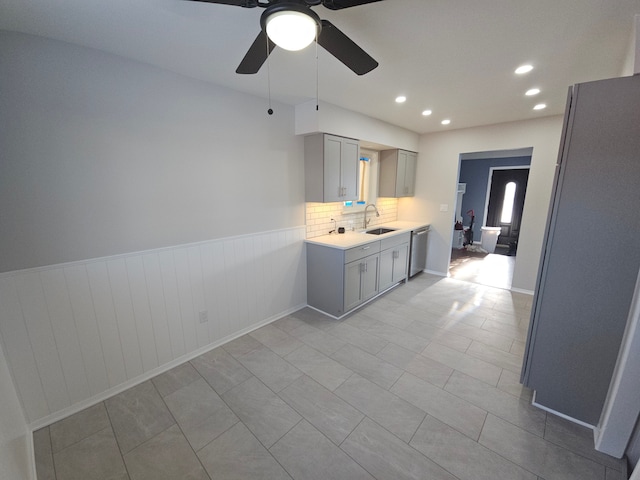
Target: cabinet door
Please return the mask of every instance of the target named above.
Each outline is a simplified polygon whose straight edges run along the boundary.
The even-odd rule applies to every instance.
[[[408,244],[399,245],[393,249],[393,258],[392,281],[394,283],[400,282],[407,277],[408,269],[408,254],[409,248]]]
[[[344,312],[347,312],[361,303],[361,275],[364,269],[364,260],[359,260],[345,265],[344,274]]]
[[[343,191],[341,180],[341,172],[342,138],[330,135],[325,135],[324,138],[324,202],[338,202],[344,200]]]
[[[341,184],[343,196],[341,200],[358,200],[359,182],[358,174],[359,166],[359,141],[345,138],[342,139],[341,162],[340,173],[341,171]]]
[[[394,284],[394,254],[395,248],[390,248],[392,249],[385,250],[380,253],[379,278],[379,291],[383,291],[385,290]]]
[[[407,158],[408,152],[399,150],[397,153],[398,157],[397,159],[396,182],[395,197],[401,197],[406,196],[405,187],[405,179],[407,163]]]
[[[362,260],[364,267],[361,278],[361,301],[363,302],[375,296],[378,292],[378,277],[379,255],[373,255]]]
[[[415,180],[417,161],[417,154],[411,152],[407,152],[406,156],[406,160],[404,176],[404,188],[402,196],[415,196]]]

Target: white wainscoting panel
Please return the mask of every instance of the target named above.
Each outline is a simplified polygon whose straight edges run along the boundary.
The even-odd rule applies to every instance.
[[[305,226],[289,229],[228,238],[193,244],[0,274],[0,338],[25,415],[32,427],[44,425],[162,371],[228,339],[300,308],[306,304],[306,268],[304,254]]]

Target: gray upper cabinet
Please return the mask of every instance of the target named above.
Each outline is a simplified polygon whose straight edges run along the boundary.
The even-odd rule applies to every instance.
[[[305,137],[305,201],[310,202],[340,202],[358,199],[358,178],[359,144],[358,140],[320,133]]]
[[[403,150],[388,150],[380,152],[379,197],[409,197],[415,195],[415,180],[417,161],[417,153]]]

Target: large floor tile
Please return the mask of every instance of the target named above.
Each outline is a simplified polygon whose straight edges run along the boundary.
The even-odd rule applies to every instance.
[[[367,328],[367,332],[409,350],[419,353],[428,345],[429,340],[423,338],[396,327],[380,321],[373,321]]]
[[[307,326],[307,324],[301,320],[291,315],[286,316],[281,318],[270,324],[276,327],[287,333],[291,334],[292,331],[299,327],[303,326]]]
[[[194,450],[198,450],[223,433],[239,421],[236,416],[203,378],[165,397],[165,402]]]
[[[303,376],[279,393],[280,397],[315,427],[338,445],[344,440],[364,417],[362,413],[309,377]]]
[[[501,368],[442,345],[434,343],[430,343],[422,353],[425,356],[450,367],[487,383],[492,386],[496,386],[500,377],[502,370]]]
[[[454,372],[446,385],[445,390],[511,423],[539,436],[543,436],[545,431],[546,412],[501,390],[459,372]]]
[[[329,333],[339,339],[357,347],[371,354],[376,354],[388,343],[387,341],[360,329],[346,323],[341,323],[328,330]]]
[[[198,452],[198,456],[212,479],[237,480],[290,480],[291,478],[264,447],[242,423],[239,423]]]
[[[200,375],[189,362],[180,365],[160,375],[153,378],[152,381],[162,397],[166,396],[193,382],[202,378]]]
[[[482,324],[482,329],[495,333],[503,335],[507,335],[517,340],[526,341],[526,337],[528,332],[528,328],[527,324],[513,325],[508,325],[503,322],[495,320],[488,319]]]
[[[272,447],[270,451],[279,462],[295,480],[374,480],[371,476],[359,465],[311,425],[303,420]]]
[[[290,384],[302,375],[302,372],[286,361],[269,349],[263,346],[238,357],[240,363],[276,393]]]
[[[398,346],[390,342],[382,351],[377,354],[378,357],[422,379],[442,388],[446,383],[454,370],[451,368],[426,357]]]
[[[264,347],[261,343],[249,335],[246,334],[225,344],[221,347],[230,354],[235,357],[245,354],[257,348]]]
[[[50,426],[51,446],[52,452],[55,453],[91,435],[111,426],[104,404],[102,402],[57,422]]]
[[[410,374],[405,373],[396,383],[390,391],[429,414],[435,417],[476,441],[479,436],[487,414],[486,411],[454,395],[424,381]]]
[[[360,424],[340,447],[360,464],[378,480],[456,480],[456,478],[434,462],[424,456],[371,420],[367,418]]]
[[[474,341],[467,350],[466,353],[471,356],[487,362],[498,367],[509,370],[517,374],[520,373],[522,366],[522,356],[505,351]]]
[[[209,480],[209,477],[177,425],[174,425],[125,455],[124,458],[131,480],[172,480],[181,478],[193,480]]]
[[[442,328],[448,333],[463,336],[489,346],[508,352],[510,349],[514,339],[507,333],[489,331],[475,326],[465,324],[453,323],[449,323]]]
[[[544,433],[545,440],[591,459],[595,461],[618,471],[623,470],[625,460],[612,457],[601,452],[596,451],[594,447],[594,436],[592,430],[569,421],[552,414],[547,414],[546,427]]]
[[[397,436],[403,440],[408,442],[424,418],[425,412],[404,400],[362,377],[354,375],[335,391],[337,395]]]
[[[107,428],[78,442],[53,455],[57,480],[125,480],[129,479],[119,448],[111,428]]]
[[[294,336],[307,345],[326,355],[330,355],[342,347],[347,343],[336,337],[314,327],[304,324],[305,325],[295,329],[289,333]]]
[[[293,337],[282,330],[272,325],[266,325],[250,333],[249,335],[279,355],[284,356],[292,352],[301,346],[302,344]]]
[[[533,397],[533,391],[520,383],[520,375],[504,369],[503,370],[498,383],[497,388],[503,391],[530,403]]]
[[[395,306],[394,310],[385,309],[378,306],[378,302],[377,301],[365,307],[362,311],[362,315],[363,315],[371,319],[377,320],[386,324],[402,329],[406,328],[414,319],[409,315],[397,311],[398,304],[394,302]]]
[[[537,476],[517,465],[503,458],[494,452],[455,430],[431,416],[427,416],[409,444],[413,447],[452,473],[461,480],[494,480],[498,479],[513,480],[536,480]]]
[[[225,350],[221,348],[217,348],[191,360],[191,363],[199,373],[214,389],[219,395],[250,378],[253,375],[230,354]]]
[[[123,454],[127,453],[150,438],[165,430],[175,422],[162,399],[151,382],[147,381],[107,400],[105,402],[117,441]]]
[[[291,314],[292,316],[301,320],[307,324],[321,330],[327,330],[341,323],[340,321],[330,317],[311,308],[306,307]]]
[[[254,377],[226,392],[222,397],[234,412],[263,444],[267,448],[272,445],[303,418],[255,377]]]
[[[386,389],[390,388],[397,380],[402,375],[403,371],[387,362],[356,347],[348,344],[334,353],[331,357],[335,360],[351,370],[368,379]]]
[[[334,390],[353,374],[351,370],[327,356],[308,346],[305,345],[286,356],[285,360],[290,363],[323,386],[332,391]]]
[[[488,414],[479,442],[499,455],[548,480],[602,480],[605,475],[605,467],[593,461],[557,446],[493,415]]]

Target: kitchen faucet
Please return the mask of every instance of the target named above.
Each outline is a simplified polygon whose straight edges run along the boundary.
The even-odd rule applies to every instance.
[[[381,216],[380,215],[378,210],[374,204],[369,204],[365,206],[363,228],[366,229],[371,219],[367,220],[367,212],[369,207],[373,207],[375,211],[377,217]]]

